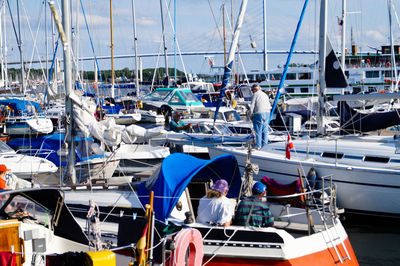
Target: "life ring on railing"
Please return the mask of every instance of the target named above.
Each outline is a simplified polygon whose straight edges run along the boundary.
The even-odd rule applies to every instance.
[[[385,68],[390,68],[391,67],[391,63],[389,62],[387,62],[385,66],[387,67]]]
[[[190,246],[188,260],[188,265],[198,266],[202,266],[203,254],[204,256],[203,249],[203,242],[201,233],[197,229],[191,228],[181,230],[176,236],[175,239],[175,249],[170,258],[170,266],[182,266],[186,265],[186,253],[189,246]]]

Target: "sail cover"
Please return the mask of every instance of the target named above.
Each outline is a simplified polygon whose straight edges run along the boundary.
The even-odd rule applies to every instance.
[[[157,171],[158,175],[151,178],[147,181],[140,184],[137,191],[140,200],[143,205],[148,204],[150,190],[154,190],[154,207],[156,218],[161,221],[165,221],[171,213],[179,198],[192,179],[212,179],[214,182],[219,179],[225,179],[229,185],[228,197],[238,197],[241,184],[241,179],[236,158],[230,154],[224,154],[209,160],[199,159],[189,155],[181,153],[173,153],[164,159],[160,169]]]
[[[344,88],[348,86],[347,80],[344,74],[340,64],[336,55],[329,40],[329,38],[327,38],[326,47],[326,52],[327,56],[326,57],[325,76],[326,86],[328,88]]]
[[[350,107],[347,103],[343,101],[338,101],[338,111],[340,115],[340,122],[341,134],[347,134],[363,132],[373,131],[387,128],[391,126],[398,125],[400,124],[400,109],[396,109],[392,111],[377,113],[364,114],[356,111]]]

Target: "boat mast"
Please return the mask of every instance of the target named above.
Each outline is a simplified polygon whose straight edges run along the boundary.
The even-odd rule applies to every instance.
[[[23,55],[22,45],[21,34],[21,28],[20,15],[20,11],[19,4],[20,0],[17,0],[17,10],[18,28],[18,44],[20,56],[21,74],[21,79],[22,91],[23,95],[25,95],[26,89],[25,82],[25,78]]]
[[[222,5],[223,21],[223,39],[224,55],[224,66],[226,63],[226,54],[227,56],[226,49],[226,33],[225,16],[225,4]]]
[[[267,48],[267,34],[266,17],[266,0],[263,0],[263,29],[264,47],[264,71],[267,72],[268,70],[268,65]]]
[[[5,88],[5,81],[4,76],[5,78],[4,71],[4,57],[3,34],[3,26],[2,22],[3,16],[3,10],[5,7],[5,2],[3,2],[0,11],[0,47],[1,65],[1,85],[4,86],[4,90]]]
[[[341,25],[342,29],[341,40],[341,52],[342,58],[341,57],[342,68],[344,72],[345,70],[345,59],[346,55],[345,46],[346,20],[346,0],[342,0],[342,18]],[[345,88],[342,88],[341,94],[345,94],[344,93]]]
[[[111,44],[110,48],[111,50],[111,96],[113,99],[115,95],[114,88],[114,55],[113,46],[114,48],[113,39],[113,24],[112,5],[112,0],[110,0],[110,32]]]
[[[177,22],[176,17],[176,0],[174,0],[174,81],[176,85],[177,79],[177,74],[176,57],[176,32],[177,26],[176,28]],[[176,86],[175,84],[174,86]]]
[[[169,79],[168,64],[167,51],[166,44],[165,31],[164,24],[163,11],[163,7],[162,0],[160,0],[160,5],[161,17],[162,31],[163,41],[164,51],[165,67],[165,71],[166,79],[168,83],[167,87],[168,85],[169,87]]]
[[[139,86],[138,67],[138,61],[137,52],[138,54],[137,47],[137,34],[136,25],[135,0],[132,0],[132,8],[133,24],[134,42],[135,60],[135,80],[136,96],[138,99],[140,90]]]
[[[388,0],[389,23],[390,35],[391,54],[392,67],[391,72],[391,77],[393,77],[393,73],[396,82],[397,84],[397,71],[395,58],[394,43],[393,38],[392,19],[392,1],[390,0]],[[391,92],[397,91],[397,86],[395,87],[392,81],[391,84]]]
[[[230,48],[227,61],[224,68],[224,72],[222,84],[218,100],[214,117],[213,127],[214,127],[216,119],[217,118],[219,109],[222,103],[222,100],[225,95],[225,93],[231,71],[233,66],[236,49],[237,48],[241,29],[244,18],[244,16],[247,6],[247,0],[243,0],[240,9],[235,28],[232,42]]]
[[[66,103],[65,110],[68,123],[66,125],[66,140],[68,144],[68,161],[66,177],[68,182],[75,184],[77,180],[76,181],[75,164],[75,150],[73,132],[73,126],[74,122],[73,117],[73,104],[72,100],[69,96],[73,93],[72,88],[72,76],[71,53],[71,22],[70,7],[69,0],[62,0],[62,25],[53,0],[49,2],[50,8],[54,18],[55,23],[59,32],[60,37],[64,47],[63,51],[64,63],[64,76],[65,98]]]
[[[319,58],[318,62],[319,70],[319,82],[317,87],[319,103],[319,106],[317,114],[317,135],[324,135],[325,131],[325,126],[324,128],[323,122],[325,110],[325,95],[326,87],[325,74],[326,52],[326,45],[327,39],[326,41],[327,23],[327,4],[328,0],[321,0],[320,12],[319,35]]]

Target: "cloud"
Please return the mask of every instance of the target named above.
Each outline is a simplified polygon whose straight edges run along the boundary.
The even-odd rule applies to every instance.
[[[140,17],[139,19],[138,17],[137,23],[138,25],[145,26],[151,26],[156,25],[156,21],[150,17]]]
[[[371,41],[379,43],[385,43],[387,39],[386,35],[382,34],[380,31],[374,30],[368,30],[364,33],[366,37],[366,38]]]

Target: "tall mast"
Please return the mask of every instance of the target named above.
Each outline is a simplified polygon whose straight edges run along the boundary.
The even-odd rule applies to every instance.
[[[222,5],[223,21],[223,39],[224,55],[224,66],[226,63],[226,54],[227,56],[226,51],[226,33],[225,16],[225,4]]]
[[[319,59],[318,63],[319,69],[319,83],[317,87],[319,100],[319,106],[317,114],[317,123],[318,127],[317,130],[317,134],[322,135],[325,133],[325,128],[323,124],[325,110],[325,98],[324,98],[326,87],[325,74],[326,52],[326,43],[327,21],[327,4],[328,0],[321,0],[320,14],[319,33]]]
[[[264,71],[268,71],[268,65],[267,48],[267,34],[266,17],[266,0],[263,0],[263,29],[264,47],[264,55],[263,53],[264,59]]]
[[[163,11],[163,7],[162,0],[160,0],[160,4],[161,18],[162,29],[163,43],[164,49],[165,67],[166,78],[168,82],[169,85],[169,79],[168,64],[167,53],[166,42],[165,33],[164,24]]]
[[[176,56],[176,36],[177,24],[176,17],[177,19],[176,12],[176,0],[174,0],[174,80],[176,85],[177,79],[177,73]]]
[[[345,60],[346,54],[345,49],[346,23],[346,0],[342,0],[342,18],[341,25],[342,29],[341,40],[341,55],[342,55],[341,59],[342,67],[343,71],[345,71]],[[345,88],[342,88],[341,94],[345,94],[344,93]]]
[[[342,68],[344,71],[345,67],[345,53],[346,55],[345,49],[346,25],[346,0],[342,0],[342,19],[341,24],[342,28],[341,41],[341,49],[342,59],[341,57]]]
[[[72,183],[76,183],[75,162],[75,149],[73,131],[73,126],[74,122],[73,115],[73,103],[70,97],[73,92],[72,87],[72,83],[71,46],[71,22],[70,7],[69,0],[63,0],[62,3],[62,25],[61,25],[59,16],[56,9],[54,1],[50,1],[49,3],[54,19],[56,25],[58,29],[60,36],[62,42],[64,47],[63,51],[64,61],[64,80],[66,108],[65,112],[66,112],[67,121],[69,121],[66,126],[66,140],[68,144],[68,156],[67,177],[67,181]]]
[[[4,59],[3,34],[3,25],[2,21],[3,17],[3,10],[5,7],[4,3],[3,1],[0,11],[0,47],[1,65],[1,83],[4,87],[5,89],[5,85],[4,64]]]
[[[135,83],[136,93],[136,97],[139,97],[140,88],[139,87],[138,65],[138,59],[137,55],[138,51],[137,46],[137,36],[136,23],[135,0],[132,0],[132,8],[133,24],[134,42],[135,60]]]
[[[390,37],[391,53],[392,68],[391,73],[392,78],[394,72],[394,79],[397,83],[397,71],[395,58],[394,43],[393,39],[392,20],[392,1],[390,0],[388,0],[388,4],[389,20]],[[391,84],[391,91],[397,90],[394,85],[392,81]]]
[[[114,48],[113,39],[113,23],[112,6],[112,0],[110,0],[110,29],[111,47],[110,45],[111,53],[111,96],[113,99],[115,95],[114,90],[114,55],[113,46]]]
[[[24,64],[23,57],[22,43],[21,36],[21,30],[20,15],[20,11],[19,4],[20,0],[17,0],[17,9],[18,27],[18,40],[19,38],[18,44],[20,55],[21,74],[21,80],[22,92],[25,96],[26,89],[25,82],[25,80]]]

